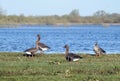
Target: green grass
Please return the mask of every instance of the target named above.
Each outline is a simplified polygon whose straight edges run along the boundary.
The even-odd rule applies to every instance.
[[[86,54],[82,54],[80,55],[84,58],[76,62],[67,62],[64,57],[64,54],[53,54],[39,55],[39,54],[34,57],[26,57],[22,56],[22,53],[0,53],[0,81],[119,81],[120,79],[120,54],[113,54],[105,55],[98,57]]]

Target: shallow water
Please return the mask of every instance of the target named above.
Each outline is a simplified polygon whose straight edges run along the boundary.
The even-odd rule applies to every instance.
[[[62,47],[66,44],[67,44],[70,46],[70,50],[71,52],[82,53],[94,53],[93,50],[94,43],[97,41],[99,44],[99,46],[103,48],[108,53],[120,53],[120,25],[112,25],[108,27],[104,27],[101,25],[75,25],[67,27],[63,26],[64,27],[46,26],[44,25],[38,26],[37,25],[33,27],[31,26],[21,26],[17,28],[0,28],[0,52],[22,52],[28,48],[35,47],[35,42],[37,39],[37,34],[40,34],[41,36],[41,42],[44,43],[50,47],[52,48],[45,53],[60,53],[65,51],[66,50]]]

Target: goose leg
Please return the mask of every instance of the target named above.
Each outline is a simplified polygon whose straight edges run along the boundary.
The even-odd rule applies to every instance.
[[[41,55],[45,54],[44,53],[44,51],[41,51]]]
[[[31,57],[35,56],[35,53],[33,51],[31,54]]]
[[[100,56],[99,53],[96,53],[96,57],[99,56]]]

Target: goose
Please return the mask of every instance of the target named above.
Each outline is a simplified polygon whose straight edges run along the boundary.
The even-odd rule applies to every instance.
[[[107,52],[101,48],[98,44],[97,41],[94,46],[93,51],[95,52],[96,56],[100,56],[100,54],[105,54]]]
[[[30,57],[35,56],[35,54],[38,50],[38,45],[39,41],[37,39],[36,43],[36,47],[34,48],[30,48],[24,51],[26,53],[24,54],[22,55],[24,56],[32,56]]]
[[[80,56],[73,53],[69,53],[69,47],[70,46],[66,45],[63,47],[66,48],[65,56],[66,60],[70,62],[71,61],[77,61],[83,57],[80,57]]]
[[[46,45],[45,44],[40,42],[40,35],[38,33],[37,37],[38,37],[39,44],[38,42],[38,47],[41,52],[42,55],[43,53],[43,52],[49,49],[50,49],[50,47]]]

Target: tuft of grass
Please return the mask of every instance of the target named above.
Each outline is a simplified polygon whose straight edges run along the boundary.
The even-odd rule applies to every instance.
[[[2,53],[1,51],[0,56],[0,81],[119,81],[120,79],[120,54],[113,54],[105,55],[98,57],[92,56],[94,55],[84,54],[80,54],[83,58],[81,59],[77,62],[69,62],[65,60],[64,54],[50,54],[40,55],[38,54],[34,57],[28,57],[22,56],[22,53]]]

